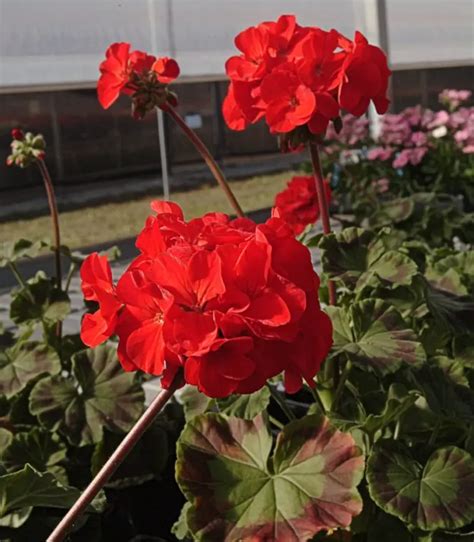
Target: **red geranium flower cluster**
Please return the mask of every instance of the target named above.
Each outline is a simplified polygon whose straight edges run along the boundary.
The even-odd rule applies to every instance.
[[[280,218],[286,222],[292,229],[295,235],[302,233],[307,225],[315,223],[320,215],[320,209],[317,196],[315,181],[313,176],[309,175],[307,176],[295,176],[287,183],[287,188],[277,194],[275,200],[275,205],[272,211],[272,216]],[[324,179],[324,185],[326,198],[329,206],[331,195],[330,185],[328,181]]]
[[[134,109],[134,115],[141,118],[146,112],[156,106],[161,107],[167,103],[176,104],[176,97],[168,90],[167,85],[179,76],[179,67],[175,60],[166,57],[158,58],[141,51],[130,52],[130,43],[114,43],[106,50],[106,58],[100,65],[101,75],[99,79],[97,88],[99,101],[103,108],[107,109],[117,100],[120,94],[125,94],[131,96]]]
[[[296,392],[305,380],[311,384],[332,343],[332,330],[329,318],[320,308],[318,298],[319,280],[312,267],[309,250],[295,239],[292,231],[284,221],[273,217],[260,226],[248,219],[230,220],[227,215],[214,213],[186,222],[177,204],[155,201],[151,208],[158,214],[149,217],[135,244],[140,252],[115,286],[106,257],[95,253],[88,257],[81,267],[82,288],[85,298],[98,302],[99,310],[84,317],[81,334],[84,343],[93,347],[115,334],[119,337],[118,356],[125,370],[139,370],[156,375],[163,375],[163,386],[167,387],[178,370],[183,366],[185,382],[195,385],[209,397],[223,397],[233,393],[251,393],[262,387],[268,379],[284,371],[287,392]]]
[[[316,27],[303,27],[297,24],[294,15],[283,15],[275,22],[265,22],[241,32],[235,39],[235,44],[242,54],[230,58],[226,64],[226,71],[231,81],[223,107],[224,117],[229,127],[240,131],[264,117],[272,133],[286,133],[306,125],[312,134],[324,133],[330,120],[339,117],[341,109],[360,117],[366,111],[372,99],[379,114],[387,110],[389,102],[386,97],[389,74],[386,56],[378,47],[372,46],[360,32],[355,33],[354,42],[348,39],[335,30],[325,31]]]

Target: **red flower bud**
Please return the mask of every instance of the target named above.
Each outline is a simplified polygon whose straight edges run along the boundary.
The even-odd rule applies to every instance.
[[[24,134],[22,130],[18,128],[13,128],[11,131],[11,135],[13,139],[21,141],[24,139]]]

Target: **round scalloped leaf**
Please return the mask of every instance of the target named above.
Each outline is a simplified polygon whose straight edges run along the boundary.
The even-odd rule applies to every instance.
[[[29,382],[36,377],[44,373],[55,374],[59,372],[61,368],[59,357],[56,351],[44,344],[32,343],[19,343],[13,347],[4,351],[2,357],[4,362],[0,370],[0,394],[4,394],[8,398],[12,397],[26,387]]]
[[[413,365],[421,364],[426,358],[425,352],[414,331],[408,328],[400,314],[393,306],[379,299],[367,299],[351,306],[347,313],[342,308],[328,307],[328,313],[331,318],[334,329],[334,348],[336,352],[345,351],[355,363],[363,368],[369,366],[383,374],[396,371],[403,362]]]
[[[34,324],[40,322],[52,324],[64,320],[70,312],[71,303],[67,293],[57,289],[53,279],[48,278],[41,270],[32,278],[28,280],[26,286],[14,294],[10,308],[10,317],[15,324]]]
[[[60,431],[73,445],[85,445],[99,442],[102,438],[104,427],[113,432],[125,432],[129,430],[142,412],[144,403],[144,394],[142,388],[136,383],[134,374],[124,372],[117,359],[115,348],[103,344],[93,350],[85,350],[73,356],[73,371],[79,385],[72,379],[59,375],[42,379],[35,386],[30,395],[30,412],[39,418],[42,425],[53,431]]]
[[[42,240],[36,241],[35,242],[24,239],[20,239],[13,242],[11,241],[7,241],[0,244],[0,268],[7,266],[9,263],[13,263],[22,258],[35,258],[44,248],[49,246],[49,243]]]
[[[194,418],[187,424],[178,442],[176,472],[178,484],[192,505],[187,512],[187,524],[195,539],[205,542],[218,540],[224,542],[239,540],[284,540],[288,542],[307,540],[320,531],[339,527],[346,528],[362,508],[362,500],[356,488],[363,475],[364,459],[351,436],[335,429],[324,416],[312,415],[288,424],[278,436],[274,454],[270,457],[272,438],[261,415],[251,421],[219,414],[208,413]]]
[[[1,462],[8,471],[14,471],[22,467],[27,463],[39,471],[51,471],[60,481],[67,482],[67,477],[64,469],[61,465],[66,456],[66,446],[57,436],[42,428],[35,427],[30,432],[20,432],[14,435],[12,440],[3,452],[1,456]]]
[[[16,511],[24,511],[29,508],[37,506],[53,508],[67,508],[71,507],[80,495],[80,490],[62,485],[51,473],[40,473],[28,464],[22,470],[12,473],[0,476],[0,518],[4,518],[12,513]]]
[[[367,476],[369,491],[372,498],[384,511],[398,517],[403,521],[413,526],[426,531],[433,531],[439,529],[453,530],[464,526],[474,521],[474,459],[468,452],[454,446],[440,448],[431,455],[424,466],[414,459],[407,448],[394,441],[385,441],[376,444],[368,460]]]

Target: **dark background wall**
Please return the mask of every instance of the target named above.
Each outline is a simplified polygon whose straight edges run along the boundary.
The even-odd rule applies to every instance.
[[[133,173],[146,173],[160,171],[160,164],[156,117],[150,114],[142,122],[131,119],[129,99],[123,98],[108,111],[101,110],[93,89],[8,94],[0,94],[0,202],[2,191],[25,188],[37,183],[31,170],[24,171],[7,167],[4,160],[8,154],[11,128],[18,126],[44,135],[48,145],[47,161],[57,184],[65,186],[93,180],[120,177]],[[252,126],[243,132],[233,132],[226,127],[220,112],[228,83],[215,81],[172,85],[179,98],[179,110],[182,115],[197,113],[202,116],[202,127],[196,130],[217,158],[256,154],[273,153],[277,150],[276,139],[270,135],[264,123]],[[474,80],[474,67],[460,67],[396,71],[392,77],[393,97],[392,111],[396,111],[418,103],[435,109],[439,107],[437,99],[439,92],[445,88],[471,88]],[[165,116],[169,159],[170,165],[186,164],[199,160],[197,153],[175,125]]]

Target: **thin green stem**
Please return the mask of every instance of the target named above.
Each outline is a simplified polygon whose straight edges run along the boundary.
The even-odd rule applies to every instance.
[[[284,424],[283,424],[275,418],[272,416],[269,417],[271,423],[281,430],[284,428]]]
[[[317,388],[308,387],[315,401],[319,406],[321,410],[325,415],[326,413],[326,409],[321,398],[317,389]]]
[[[9,267],[16,280],[21,288],[26,290],[27,289],[27,285],[20,273],[15,263],[10,261],[11,262],[8,262]]]
[[[64,290],[67,293],[69,289],[73,276],[77,268],[76,264],[73,261],[70,265],[68,273],[66,279]]]
[[[332,406],[331,411],[335,411],[345,386],[347,378],[350,372],[351,368],[351,363],[348,359],[343,370],[336,389]]]
[[[230,187],[221,169],[202,140],[198,136],[186,123],[173,107],[166,105],[162,109],[169,114],[173,119],[189,140],[195,147],[206,163],[217,182],[222,189],[238,217],[246,217]]]
[[[271,385],[267,383],[266,385],[269,390],[272,397],[287,417],[290,422],[296,419],[295,415],[293,413],[285,402],[281,394]]]

